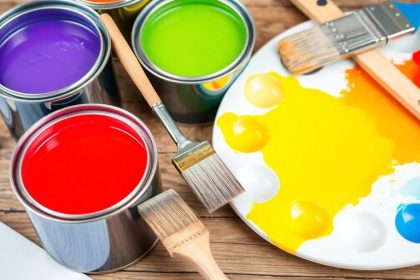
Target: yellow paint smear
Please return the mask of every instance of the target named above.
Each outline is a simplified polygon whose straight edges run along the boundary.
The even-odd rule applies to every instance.
[[[401,164],[420,160],[420,126],[418,120],[404,109],[399,103],[384,90],[365,72],[357,66],[347,71],[347,79],[350,90],[343,90],[342,93],[344,103],[349,106],[359,108],[365,112],[377,123],[377,127],[380,133],[394,142],[396,147],[393,157],[394,160]],[[409,78],[413,80],[415,74],[420,72],[420,66],[410,60],[399,66],[399,69]]]
[[[217,122],[222,131],[228,146],[239,152],[261,152],[266,163],[277,175],[281,183],[279,191],[271,200],[255,204],[247,217],[262,229],[275,244],[285,250],[294,253],[306,241],[328,235],[332,232],[334,216],[347,205],[358,203],[361,198],[369,195],[373,184],[380,176],[391,173],[394,165],[420,160],[420,128],[419,123],[363,72],[356,67],[347,71],[349,90],[342,90],[342,97],[335,97],[319,90],[302,87],[294,77],[284,77],[272,72],[260,75],[265,76],[276,77],[281,85],[277,90],[269,89],[269,93],[281,91],[282,97],[273,99],[270,93],[270,100],[282,101],[264,115],[246,116],[238,116],[232,113],[223,114]],[[415,72],[415,65],[410,61],[400,67],[409,76]],[[247,87],[247,101],[252,102],[259,97],[252,95]],[[258,99],[255,105],[268,104]],[[261,87],[257,87],[259,91],[254,92],[262,97]],[[271,81],[266,86],[274,86],[275,82]]]

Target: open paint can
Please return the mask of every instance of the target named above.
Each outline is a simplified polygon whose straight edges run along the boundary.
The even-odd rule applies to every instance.
[[[102,103],[120,106],[120,97],[116,83],[110,58],[111,44],[109,36],[97,13],[84,5],[78,4],[73,1],[57,0],[42,0],[28,3],[19,6],[0,16],[0,112],[13,136],[17,139],[37,121],[49,113],[71,105],[87,103]]]
[[[144,123],[130,113],[113,106],[85,104],[64,108],[43,118],[24,134],[18,142],[11,161],[10,176],[12,188],[23,205],[45,249],[56,261],[73,270],[88,273],[98,273],[114,271],[129,265],[143,257],[157,242],[157,238],[141,217],[136,206],[161,192],[161,183],[158,168],[158,155],[156,145],[151,133]]]
[[[133,24],[136,18],[139,13],[151,0],[76,0],[96,10],[100,13],[104,12],[109,14],[114,20],[126,38],[126,39],[130,39]]]
[[[213,121],[219,105],[227,90],[249,61],[255,41],[255,29],[253,21],[245,7],[235,0],[157,0],[151,2],[139,15],[133,27],[132,44],[135,52],[142,65],[149,71],[150,77],[161,98],[174,119],[179,122],[193,124],[209,123]]]

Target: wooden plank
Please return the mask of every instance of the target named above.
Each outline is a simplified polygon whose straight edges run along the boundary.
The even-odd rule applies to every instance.
[[[396,270],[367,272],[347,270],[328,267],[306,261],[286,253],[272,246],[260,238],[237,219],[204,218],[203,222],[211,233],[211,245],[214,257],[222,268],[228,274],[240,275],[273,276],[282,276],[314,278],[348,279],[353,277],[360,279],[367,278],[390,279],[419,279],[420,274],[417,267]],[[178,259],[171,259],[162,245],[158,244],[147,257],[126,269],[126,271],[142,274],[146,272],[159,274],[161,278],[168,273],[177,273],[194,272],[194,268]],[[25,213],[8,213],[0,212],[0,220],[33,241],[39,243],[34,231],[28,221]],[[94,276],[95,279],[110,279],[102,276]]]
[[[225,207],[210,216],[197,200],[183,180],[171,165],[171,158],[176,148],[159,122],[152,114],[129,79],[119,63],[115,60],[115,68],[120,85],[124,103],[123,107],[143,120],[150,128],[156,140],[160,154],[160,168],[165,188],[170,187],[176,189],[192,208],[196,210],[211,233],[211,245],[216,259],[222,268],[232,280],[267,280],[274,279],[297,280],[309,279],[327,280],[386,279],[390,280],[403,279],[420,279],[420,273],[419,266],[400,270],[363,272],[326,267],[303,260],[285,253],[271,245],[259,237],[240,220],[236,216],[230,207]],[[161,279],[178,280],[203,279],[194,272],[192,267],[178,260],[170,259],[167,253],[162,246],[158,245],[144,260],[120,272],[102,275],[93,275],[92,278],[98,280],[132,280],[136,279],[153,280]],[[15,197],[11,189],[8,176],[9,160],[15,143],[9,136],[7,129],[2,120],[0,120],[0,220],[33,241],[39,242],[22,206]],[[275,35],[307,19],[287,0],[242,0],[249,9],[256,22],[257,31],[256,50]],[[211,140],[212,127],[198,127],[184,126],[183,130],[190,138]],[[335,0],[337,4],[346,11],[359,8],[365,5],[379,3],[383,0]],[[0,0],[0,14],[18,3],[26,2],[28,0]]]
[[[165,279],[166,280],[191,280],[204,279],[196,273],[187,272],[181,273],[176,273],[172,272],[168,273],[163,273],[143,272],[141,275],[141,279],[144,280]],[[228,278],[232,280],[275,280],[279,279],[286,280],[303,280],[308,278],[281,275],[277,276],[273,275],[269,276],[258,275],[234,274],[227,274]],[[138,272],[124,271],[122,272],[98,276],[93,276],[94,279],[109,280],[140,280]],[[316,277],[317,280],[360,280],[360,278],[324,277]]]
[[[216,218],[213,217],[209,218],[202,218],[202,220],[211,233],[211,238],[210,239],[212,243],[228,244],[243,244],[267,246],[271,246],[270,244],[261,238],[250,229],[238,218]],[[25,212],[10,212],[0,211],[0,220],[35,243],[40,244],[33,228]]]

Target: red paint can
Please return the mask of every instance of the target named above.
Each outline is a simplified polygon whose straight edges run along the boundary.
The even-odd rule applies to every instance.
[[[25,208],[47,252],[60,263],[74,270],[82,272],[105,272],[120,269],[142,258],[156,243],[156,237],[142,219],[137,211],[137,205],[161,192],[161,183],[158,168],[158,154],[154,139],[146,125],[133,115],[121,109],[106,105],[79,105],[60,110],[43,118],[22,136],[12,157],[10,176],[13,189]]]

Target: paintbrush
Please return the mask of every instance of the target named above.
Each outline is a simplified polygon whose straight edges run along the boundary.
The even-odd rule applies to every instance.
[[[235,197],[244,191],[244,189],[216,153],[212,146],[206,141],[198,142],[192,141],[186,138],[168,113],[155,90],[148,79],[135,55],[119,30],[115,23],[110,16],[102,13],[101,17],[110,34],[114,51],[119,58],[122,64],[154,112],[163,124],[174,141],[177,145],[178,150],[175,156],[172,160],[178,171],[191,187],[196,195],[205,206],[210,213],[216,210],[226,204]]]
[[[364,70],[402,105],[418,119],[420,120],[420,89],[377,49],[371,50],[357,54],[352,57],[359,66]],[[325,23],[343,17],[345,14],[331,1],[326,1],[324,5],[318,5],[319,1],[311,0],[290,0],[295,5],[310,18],[319,24]],[[398,5],[410,21],[413,25],[418,27],[420,24],[420,18],[417,16],[419,5],[411,3]],[[414,15],[407,11],[412,9]]]
[[[280,41],[278,48],[284,66],[293,74],[304,74],[336,61],[351,57],[386,44],[391,40],[410,34],[420,27],[420,3],[403,3],[391,1],[386,2],[361,9],[320,25],[289,36]]]
[[[204,278],[210,280],[224,280],[228,279],[215,262],[212,256],[209,243],[209,232],[196,214],[174,190],[170,189],[137,206],[142,217],[153,230],[169,253],[171,257],[179,256],[193,264]]]

